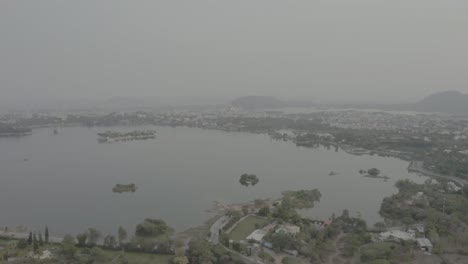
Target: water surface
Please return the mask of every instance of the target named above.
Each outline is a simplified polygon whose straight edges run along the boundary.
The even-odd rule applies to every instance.
[[[293,143],[272,141],[265,135],[226,132],[193,128],[145,127],[158,130],[157,140],[99,144],[96,133],[106,130],[105,128],[62,128],[57,136],[53,134],[51,129],[38,129],[33,131],[33,135],[19,138],[0,138],[0,226],[7,225],[13,227],[21,224],[36,228],[46,225],[57,235],[79,232],[89,227],[94,227],[106,233],[115,233],[120,224],[133,231],[135,225],[146,217],[162,218],[179,231],[202,223],[210,216],[206,211],[215,201],[236,202],[248,201],[258,198],[279,197],[282,191],[318,188],[322,193],[322,201],[306,214],[316,218],[325,218],[346,208],[354,214],[360,213],[364,219],[372,223],[380,220],[378,211],[383,198],[397,191],[393,185],[397,179],[408,178],[420,182],[425,178],[406,172],[408,163],[398,159],[373,156],[354,156],[339,150],[297,148]],[[376,167],[392,179],[387,181],[363,177],[357,171]],[[255,173],[260,179],[259,185],[252,187],[242,187],[238,181],[241,173]],[[136,193],[115,194],[111,190],[116,183],[126,184],[134,182],[139,188]],[[111,128],[118,131],[127,131],[133,128]],[[329,176],[329,171],[336,171],[339,175]]]

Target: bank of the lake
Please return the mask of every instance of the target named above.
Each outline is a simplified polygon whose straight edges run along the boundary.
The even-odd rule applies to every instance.
[[[0,138],[0,165],[2,169],[0,181],[0,207],[3,211],[0,226],[7,225],[13,227],[21,224],[38,228],[47,225],[56,233],[79,232],[89,227],[94,227],[107,233],[115,233],[120,224],[131,230],[146,217],[163,219],[178,230],[200,225],[211,216],[206,212],[216,200],[231,203],[247,201],[258,198],[279,197],[282,191],[319,188],[323,196],[320,203],[313,209],[304,213],[315,218],[325,218],[346,208],[359,213],[370,223],[380,220],[378,212],[382,199],[397,191],[393,185],[397,179],[408,178],[421,183],[425,178],[407,172],[408,162],[393,158],[364,155],[354,156],[340,150],[320,148],[312,149],[297,147],[289,142],[272,141],[267,135],[243,133],[231,133],[193,128],[143,127],[137,129],[153,129],[158,131],[158,139],[151,141],[136,141],[111,144],[98,144],[95,134],[106,130],[103,128],[66,127],[57,135],[50,133],[50,129],[36,129],[30,137],[16,138]],[[255,187],[242,187],[238,181],[241,173],[254,173],[261,179]],[[379,168],[390,180],[366,178],[359,174],[359,169]],[[112,188],[118,183],[135,183],[139,190],[134,193],[113,193]],[[112,130],[129,131],[136,128],[123,127]],[[334,171],[338,175],[329,176],[330,171]]]

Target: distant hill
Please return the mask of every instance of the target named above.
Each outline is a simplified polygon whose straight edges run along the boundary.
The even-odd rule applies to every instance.
[[[232,101],[231,104],[232,106],[248,110],[262,109],[275,108],[279,108],[283,107],[283,102],[277,98],[265,96],[246,96],[244,97],[240,97]]]
[[[272,109],[290,107],[309,107],[313,105],[313,102],[301,101],[281,100],[274,97],[266,96],[243,96],[245,97],[240,97],[232,101],[231,104],[232,106],[240,108],[247,110],[268,109]]]
[[[464,94],[460,92],[456,91],[444,91],[446,92],[441,92],[430,95],[414,105],[414,109],[418,111],[440,112],[455,113],[468,113],[468,94]]]

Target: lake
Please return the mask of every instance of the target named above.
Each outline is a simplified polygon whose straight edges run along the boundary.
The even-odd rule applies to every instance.
[[[193,128],[143,127],[158,130],[157,140],[124,142],[106,144],[98,143],[96,133],[108,130],[104,128],[69,127],[60,129],[58,135],[54,135],[51,129],[36,129],[31,136],[16,138],[0,138],[0,226],[24,225],[42,230],[43,226],[48,225],[53,235],[75,234],[92,226],[106,233],[115,234],[120,224],[133,233],[135,225],[147,217],[163,219],[179,231],[201,224],[211,216],[205,211],[211,208],[214,201],[235,202],[249,201],[259,198],[279,198],[282,191],[319,188],[323,197],[314,209],[305,211],[306,215],[319,219],[329,217],[332,213],[341,214],[342,209],[349,209],[354,216],[359,212],[370,224],[380,220],[378,212],[382,199],[396,192],[395,180],[408,178],[418,182],[424,181],[425,177],[407,173],[408,162],[393,158],[373,156],[354,156],[340,150],[320,148],[312,149],[297,147],[291,142],[272,141],[267,135],[243,133],[231,133]],[[384,175],[391,177],[388,181],[360,176],[358,170],[378,167]],[[256,173],[260,181],[255,187],[242,187],[238,181],[242,173]],[[113,194],[112,188],[117,184],[135,183],[139,189],[134,193]],[[110,130],[127,131],[140,128],[119,127]],[[335,171],[340,175],[329,176],[329,171]]]

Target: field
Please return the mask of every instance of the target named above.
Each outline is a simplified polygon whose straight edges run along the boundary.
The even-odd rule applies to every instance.
[[[233,229],[229,235],[230,239],[238,241],[241,240],[245,240],[247,236],[251,234],[253,231],[257,229],[256,224],[260,226],[263,226],[268,223],[268,220],[259,217],[253,216],[248,216]]]

